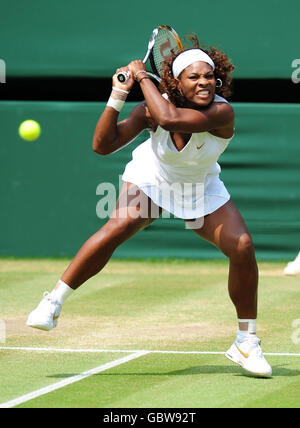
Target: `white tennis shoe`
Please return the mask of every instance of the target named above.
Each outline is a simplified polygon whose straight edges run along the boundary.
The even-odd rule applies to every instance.
[[[284,274],[290,276],[295,276],[300,275],[300,251],[299,253],[295,260],[291,262],[288,263],[284,270]]]
[[[60,314],[62,308],[62,304],[58,300],[54,299],[49,292],[45,292],[41,301],[35,310],[32,311],[29,315],[26,324],[31,327],[43,330],[48,331],[56,327],[58,322],[58,318]]]
[[[244,370],[251,374],[259,377],[270,378],[272,375],[272,369],[271,367],[264,357],[260,346],[261,342],[259,338],[255,335],[251,335],[243,336],[238,334],[236,339],[233,344],[225,354],[226,357],[232,361],[242,366]]]

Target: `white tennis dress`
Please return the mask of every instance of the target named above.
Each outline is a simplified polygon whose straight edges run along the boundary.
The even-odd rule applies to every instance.
[[[183,219],[193,219],[200,218],[215,211],[229,200],[230,196],[219,176],[221,169],[217,161],[228,145],[232,138],[226,139],[214,136],[208,132],[193,133],[189,141],[182,150],[178,151],[173,142],[169,132],[158,126],[155,132],[150,131],[150,138],[135,149],[132,153],[132,160],[127,164],[122,177],[123,181],[132,183],[136,185],[159,206],[176,216]],[[214,102],[227,102],[224,98],[215,95]]]

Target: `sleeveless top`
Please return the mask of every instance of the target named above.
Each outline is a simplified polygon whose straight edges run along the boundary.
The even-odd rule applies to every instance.
[[[135,149],[132,153],[132,159],[126,166],[122,177],[123,181],[130,182],[138,186],[157,205],[180,218],[187,219],[193,219],[200,218],[215,211],[229,200],[230,196],[219,176],[221,169],[218,163],[219,156],[224,152],[232,138],[226,139],[214,136],[208,132],[193,133],[184,148],[179,151],[174,144],[169,132],[158,126],[155,132],[150,131],[150,138]],[[215,95],[214,102],[227,102],[224,98]]]

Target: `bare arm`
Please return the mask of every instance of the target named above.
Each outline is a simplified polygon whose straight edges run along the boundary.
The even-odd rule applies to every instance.
[[[193,133],[210,131],[225,128],[233,127],[234,117],[234,113],[232,107],[226,103],[213,103],[208,107],[202,110],[198,110],[187,108],[178,108],[163,98],[159,91],[150,79],[141,79],[140,86],[143,92],[147,106],[152,117],[161,127],[169,131],[183,133]],[[134,61],[129,66],[133,73],[138,69],[142,69],[143,65],[140,61]]]
[[[143,103],[136,106],[125,120],[118,122],[119,112],[112,107],[106,107],[98,121],[95,130],[93,138],[93,150],[100,155],[106,155],[112,153],[126,145],[131,141],[145,129],[149,126],[147,115],[147,109],[145,103]],[[132,75],[130,77],[128,81],[124,85],[117,80],[116,73],[113,77],[113,86],[117,88],[129,91],[131,88],[134,82]],[[127,67],[119,70],[128,70]]]
[[[144,103],[138,105],[133,109],[128,118],[124,119],[123,121],[117,122],[118,118],[118,112],[111,107],[106,107],[99,120],[96,126],[93,139],[93,150],[100,155],[106,155],[114,152],[118,150],[129,143],[145,129],[149,126],[146,116],[146,107]]]
[[[163,98],[160,93],[150,79],[143,79],[140,84],[142,90],[151,115],[160,126],[168,131],[186,133],[191,133],[204,132],[227,127],[233,125],[234,115],[233,109],[229,104],[223,103],[215,103],[203,110],[196,110],[188,108],[178,108]]]

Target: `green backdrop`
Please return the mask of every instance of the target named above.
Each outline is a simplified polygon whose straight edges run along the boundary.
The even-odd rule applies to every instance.
[[[104,182],[111,182],[118,186],[118,177],[123,171],[126,162],[131,160],[131,150],[148,136],[146,132],[124,149],[112,155],[101,157],[92,151],[92,136],[97,121],[104,107],[104,103],[28,102],[0,102],[0,121],[1,137],[0,148],[1,170],[0,189],[1,199],[0,222],[0,255],[25,256],[73,256],[83,242],[104,223],[96,216],[96,207],[100,197],[96,192],[97,185]],[[285,259],[294,258],[300,247],[300,152],[299,129],[300,105],[278,104],[234,104],[236,115],[236,134],[220,161],[222,168],[221,176],[238,207],[241,211],[253,236],[259,259]],[[199,238],[191,231],[185,229],[184,222],[178,219],[159,219],[122,246],[115,253],[115,257],[180,257],[213,258],[223,257],[219,251]],[[18,125],[29,117],[40,122],[43,134],[36,142],[26,142],[17,135]],[[123,118],[134,104],[127,103],[122,113]]]
[[[181,36],[194,31],[207,46],[212,44],[224,50],[233,60],[236,66],[235,77],[286,78],[290,79],[292,71],[291,66],[293,59],[299,58],[299,20],[300,4],[298,0],[290,0],[286,2],[279,0],[253,0],[248,2],[237,0],[216,0],[212,2],[195,0],[181,2],[154,0],[142,3],[138,0],[115,0],[111,2],[100,0],[50,0],[11,0],[7,2],[2,1],[0,9],[0,57],[6,61],[8,76],[94,76],[110,77],[116,68],[127,64],[130,60],[143,57],[148,39],[153,28],[160,24],[168,24],[173,26]]]

